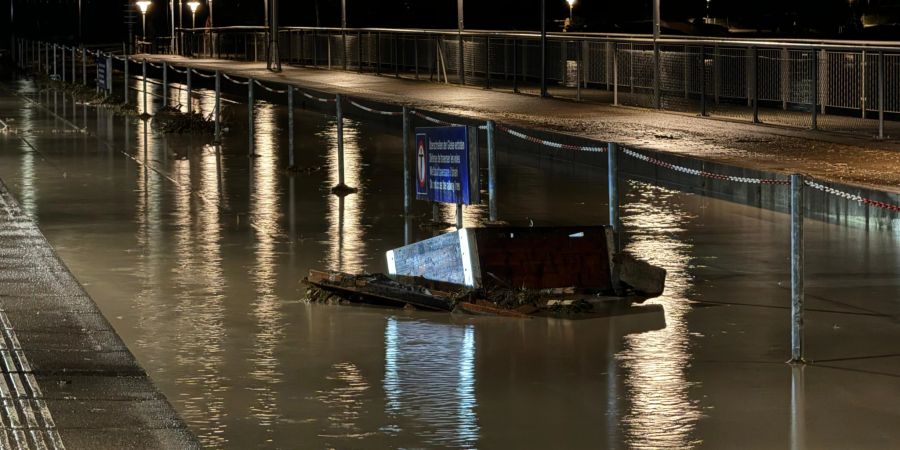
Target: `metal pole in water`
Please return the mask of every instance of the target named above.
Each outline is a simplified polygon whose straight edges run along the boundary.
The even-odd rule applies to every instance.
[[[168,106],[168,68],[167,62],[163,61],[162,66],[162,101],[163,107]]]
[[[130,58],[126,55],[124,59],[124,85],[123,89],[124,95],[124,104],[128,104],[129,90],[129,72]]]
[[[495,223],[498,219],[498,209],[496,193],[496,179],[497,175],[496,170],[495,140],[494,131],[495,125],[494,121],[487,121],[486,129],[488,168],[488,185],[489,207],[489,220]]]
[[[190,114],[192,113],[192,103],[191,99],[192,91],[192,76],[191,71],[193,70],[189,67],[186,67],[186,76],[187,100],[186,98],[187,104],[187,113]]]
[[[803,175],[793,174],[791,178],[791,305],[791,344],[792,354],[790,363],[799,364],[805,363],[803,356],[804,350],[803,336],[804,316],[804,241],[803,227],[804,213],[803,188]]]
[[[461,203],[457,203],[456,206],[456,228],[459,229],[463,228],[463,206]]]
[[[61,46],[60,50],[61,58],[61,79],[64,83],[66,80],[66,50],[65,46]]]
[[[142,81],[143,103],[143,110],[144,114],[148,114],[147,105],[147,62],[145,58],[142,62]]]
[[[215,73],[215,100],[214,111],[215,129],[214,142],[221,143],[221,75],[218,69]],[[164,75],[165,73],[165,65],[164,67]]]
[[[288,122],[289,139],[288,143],[289,151],[289,167],[292,169],[295,165],[294,130],[294,87],[289,85],[287,89],[288,115]]]
[[[341,94],[336,94],[336,118],[337,130],[338,176],[338,183],[337,187],[345,187],[344,170],[344,144],[343,121],[342,98]]]
[[[81,50],[82,54],[82,72],[83,82],[84,86],[88,86],[87,73],[87,68],[86,70],[87,62],[87,57],[88,55],[86,50],[85,50],[83,46]]]
[[[255,102],[254,97],[254,78],[248,78],[248,154],[251,158],[255,155],[254,146],[254,106]]]
[[[106,87],[107,95],[112,95],[113,91],[112,80],[113,82],[113,60],[111,54],[107,54],[106,75]]]
[[[609,207],[609,222],[614,232],[615,236],[616,251],[620,250],[620,245],[621,241],[619,235],[620,231],[619,218],[618,174],[617,163],[618,145],[615,143],[608,143],[608,185]]]
[[[71,81],[74,85],[77,81],[76,70],[77,67],[76,62],[76,48],[73,44],[72,50],[71,77]]]
[[[410,189],[411,185],[410,162],[410,121],[409,108],[403,105],[402,112],[402,137],[403,141],[402,145],[403,153],[402,157],[403,167],[403,171],[404,217],[408,216],[410,212],[411,202],[411,194]]]

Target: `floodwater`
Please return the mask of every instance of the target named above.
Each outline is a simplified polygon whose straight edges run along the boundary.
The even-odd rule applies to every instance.
[[[340,199],[328,191],[336,183],[335,122],[330,116],[298,109],[295,114],[297,164],[312,170],[287,176],[287,113],[285,107],[262,100],[256,108],[255,158],[247,158],[246,106],[225,102],[231,124],[220,148],[197,136],[160,135],[143,122],[75,104],[61,92],[38,91],[26,80],[0,86],[0,115],[17,133],[0,136],[0,176],[30,214],[167,397],[209,448],[723,448],[888,448],[900,441],[900,235],[807,222],[807,348],[811,366],[789,366],[789,226],[787,216],[633,181],[622,182],[627,250],[669,269],[666,294],[624,316],[579,321],[465,317],[434,313],[305,304],[301,280],[310,268],[384,271],[384,252],[404,243],[399,123],[348,120],[345,126],[347,183],[360,191]],[[499,204],[502,218],[515,224],[560,225],[606,223],[606,178],[603,170],[522,155],[515,142],[500,139],[499,145]],[[477,225],[487,218],[483,206],[466,209],[465,224]],[[193,98],[194,106],[207,114],[213,106],[208,91]],[[431,216],[428,204],[414,203],[415,218]],[[159,87],[152,84],[154,108],[159,106]],[[416,240],[432,232],[412,226]],[[452,223],[452,207],[441,212]],[[171,90],[185,104],[184,91]]]

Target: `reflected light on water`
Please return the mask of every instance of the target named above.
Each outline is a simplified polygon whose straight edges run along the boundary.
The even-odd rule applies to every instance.
[[[673,191],[636,182],[625,204],[622,220],[630,242],[626,250],[647,261],[663,267],[668,271],[664,295],[649,302],[663,305],[666,325],[664,329],[626,336],[624,349],[616,356],[624,369],[623,377],[629,389],[630,409],[623,419],[627,442],[634,448],[680,448],[693,446],[700,443],[692,440],[693,430],[701,415],[699,408],[689,397],[690,384],[684,373],[690,362],[690,338],[685,316],[690,310],[688,296],[692,276],[687,271],[690,258],[691,243],[682,224],[691,218],[677,205],[678,195]]]
[[[343,130],[344,140],[344,153],[345,185],[359,189],[356,193],[344,196],[329,195],[327,199],[328,203],[328,250],[324,260],[326,267],[330,270],[352,273],[362,273],[365,269],[365,229],[362,222],[363,212],[363,197],[365,193],[365,181],[362,176],[363,163],[359,142],[359,127],[357,122],[345,118]],[[328,149],[327,158],[328,176],[326,180],[328,190],[339,182],[337,150],[337,122],[331,119],[325,128],[319,135]]]
[[[22,185],[21,189],[20,202],[24,212],[38,224],[37,204],[38,200],[35,182],[35,151],[22,139],[20,147],[23,154],[21,165],[21,179]],[[23,130],[32,130],[35,125],[33,121],[33,108],[22,108],[19,128]]]
[[[389,428],[396,433],[415,434],[426,447],[455,447],[472,448],[477,446],[480,428],[475,410],[477,403],[475,388],[475,330],[473,325],[461,326],[388,317],[385,329],[385,367],[384,386],[387,416],[397,422]],[[399,422],[414,429],[408,430],[401,429]]]
[[[250,413],[265,429],[271,440],[274,423],[280,416],[275,386],[281,382],[283,377],[276,354],[277,344],[282,340],[283,324],[280,299],[276,290],[277,276],[277,238],[283,234],[280,225],[280,209],[281,195],[278,185],[279,175],[277,137],[279,133],[276,122],[275,106],[262,102],[257,104],[254,125],[256,130],[255,150],[259,157],[251,159],[250,179],[251,183],[250,217],[255,239],[255,264],[249,269],[255,290],[252,313],[257,322],[257,331],[254,337],[253,356],[249,359],[252,365],[250,375],[259,385],[254,390],[256,398],[250,409]]]

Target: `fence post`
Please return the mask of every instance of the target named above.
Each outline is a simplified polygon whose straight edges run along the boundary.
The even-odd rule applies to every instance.
[[[751,78],[752,100],[752,123],[759,123],[759,97],[758,66],[758,48],[754,46],[755,47],[751,47]]]
[[[288,114],[288,136],[289,158],[289,168],[295,168],[294,129],[294,92],[295,88],[291,85],[287,85],[287,92]]]
[[[821,86],[816,86],[819,90],[821,98],[820,112],[823,116],[826,112],[827,100],[829,96],[829,74],[827,68],[827,63],[828,59],[826,50],[822,48],[820,58],[817,64],[817,71],[821,72],[819,76],[822,80]],[[818,69],[824,69],[820,71]]]
[[[192,114],[192,98],[191,100],[192,92],[192,70],[190,67],[186,67],[186,92],[187,110],[187,114]]]
[[[791,310],[791,363],[804,363],[803,355],[804,351],[803,333],[804,321],[804,243],[803,226],[804,212],[803,189],[803,175],[793,174],[791,178]]]
[[[345,183],[344,162],[344,144],[343,121],[343,117],[342,98],[341,94],[336,94],[335,98],[336,108],[337,139],[338,165],[338,184],[335,188],[342,188],[346,187]]]
[[[580,51],[577,41],[576,42],[576,101],[581,101],[581,97],[582,69],[582,51]]]
[[[618,95],[618,47],[617,43],[613,42],[613,52],[612,58],[613,64],[613,85],[614,101],[613,106],[619,106]]]
[[[162,103],[163,107],[169,106],[168,105],[168,65],[166,61],[163,61],[162,66]],[[218,74],[217,76],[217,83],[218,81]]]
[[[76,55],[77,53],[76,48],[73,44],[72,48],[71,73],[71,80],[72,84],[75,84],[77,80],[76,71],[77,66],[76,63]]]
[[[214,112],[215,128],[214,143],[221,143],[221,73],[217,69],[215,72],[215,97]],[[165,62],[164,64],[164,80],[165,76]],[[166,98],[164,93],[164,103]],[[166,85],[164,81],[164,90]]]
[[[860,71],[861,91],[861,118],[866,119],[867,99],[867,91],[866,68],[867,64],[866,57],[867,55],[864,49],[861,53]]]
[[[143,113],[148,115],[147,104],[147,63],[146,59],[142,59],[142,82],[143,104]]]
[[[87,70],[86,68],[87,64],[87,60],[88,54],[84,47],[82,46],[81,50],[82,54],[82,70],[83,82],[84,86],[88,86],[87,74]]]
[[[785,112],[788,108],[788,104],[790,88],[790,51],[786,48],[781,49],[781,56],[779,65],[781,86],[782,108]]]
[[[410,189],[411,185],[410,162],[410,118],[408,106],[402,106],[402,136],[403,142],[402,144],[403,178],[404,212],[404,217],[408,217],[410,212],[411,204],[411,194]]]
[[[395,74],[395,78],[400,78],[399,69],[399,35],[395,34],[391,35],[393,54]]]
[[[124,60],[124,89],[123,87],[124,95],[124,104],[129,104],[129,71],[130,59],[128,55],[125,55]]]
[[[496,192],[496,183],[497,179],[496,160],[495,133],[495,121],[489,120],[486,125],[486,130],[488,161],[488,184],[489,206],[489,221],[494,222],[498,221],[498,202]]]
[[[254,117],[254,106],[255,102],[254,95],[254,78],[248,78],[248,155],[252,157],[256,156],[254,146],[255,146]]]
[[[362,74],[364,70],[363,67],[363,53],[362,36],[361,32],[357,32],[357,52],[358,72]]]
[[[61,64],[61,69],[60,76],[63,83],[66,81],[66,50],[65,46],[60,46]]]
[[[657,109],[661,109],[661,75],[660,71],[661,67],[660,60],[660,46],[658,43],[654,43],[654,94],[655,98],[654,100],[654,104]]]
[[[518,60],[518,50],[517,39],[513,38],[512,42],[513,66],[513,93],[519,93],[518,82],[519,67]]]
[[[818,52],[814,50],[811,51],[812,63],[812,77],[810,85],[811,104],[812,108],[811,119],[811,130],[817,130],[818,100],[818,71],[819,67],[818,60]]]
[[[885,109],[884,105],[885,101],[885,80],[884,74],[885,72],[884,53],[882,50],[879,54],[878,83],[878,97],[879,119],[879,139],[884,139],[884,123]]]
[[[707,79],[706,56],[706,46],[701,44],[700,57],[700,61],[701,75],[700,79],[701,83],[700,102],[700,113],[701,117],[707,116],[707,112],[706,108],[707,104]]]
[[[621,240],[619,236],[620,231],[619,218],[618,172],[617,164],[618,148],[618,144],[610,142],[608,145],[608,188],[609,210],[609,222],[615,237],[616,253],[620,250],[621,244]]]
[[[490,36],[486,36],[485,41],[485,53],[484,51],[485,59],[484,63],[485,67],[485,89],[491,89],[490,68]]]
[[[714,98],[715,105],[719,106],[720,100],[720,71],[720,67],[719,48],[717,44],[713,49],[714,50],[713,59],[713,72],[712,76],[713,80]]]
[[[418,51],[418,36],[414,34],[413,39],[413,44],[414,49],[413,56],[413,60],[415,68],[415,79],[418,80],[420,76],[419,75]]]
[[[113,59],[111,53],[107,54],[106,65],[106,87],[107,95],[112,95],[113,91],[112,80],[113,82]]]

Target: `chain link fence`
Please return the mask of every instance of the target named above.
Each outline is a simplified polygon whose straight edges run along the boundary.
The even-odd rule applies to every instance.
[[[790,127],[818,129],[877,137],[900,137],[900,47],[890,43],[808,43],[793,41],[746,40],[740,41],[668,38],[655,42],[645,36],[550,34],[543,52],[540,37],[533,33],[467,32],[428,30],[285,28],[280,31],[280,58],[290,64],[458,84],[540,95],[543,81],[549,96],[697,114],[740,121],[766,123]],[[245,27],[236,29],[186,30],[184,49],[189,56],[254,61],[266,61],[269,36],[262,28]]]

